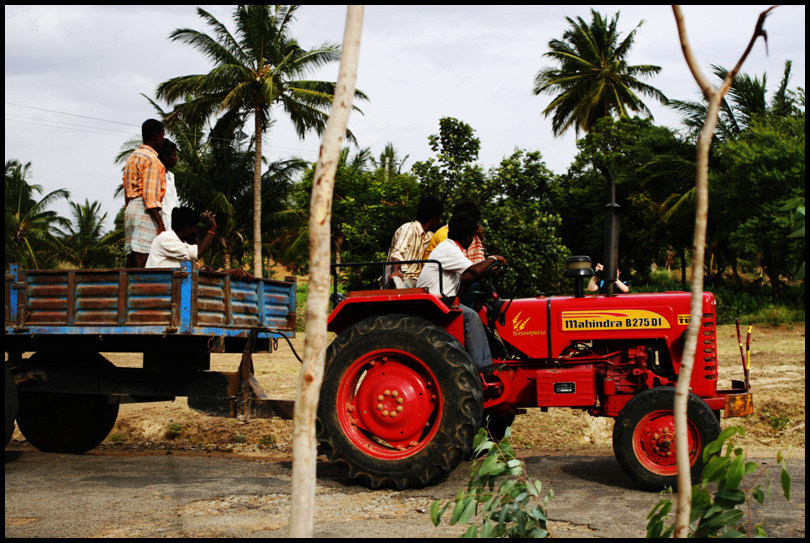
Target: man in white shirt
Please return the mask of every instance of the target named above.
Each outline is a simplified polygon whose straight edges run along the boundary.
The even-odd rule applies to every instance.
[[[180,206],[173,209],[172,216],[172,228],[161,233],[153,240],[145,268],[179,268],[182,261],[198,261],[210,246],[214,238],[217,226],[213,214],[207,211],[202,214],[202,218],[207,225],[208,231],[199,245],[190,243],[194,238],[196,227],[200,220],[200,215],[189,208]]]
[[[178,161],[177,147],[175,143],[168,139],[164,139],[163,143],[158,153],[158,157],[165,168],[165,193],[162,202],[161,213],[166,231],[171,229],[171,218],[173,209],[179,206],[179,201],[175,184],[174,175],[170,170],[177,165]]]
[[[416,286],[428,288],[429,292],[448,301],[458,295],[460,286],[468,284],[482,276],[486,270],[498,262],[505,263],[505,257],[494,255],[474,264],[467,258],[466,251],[473,239],[478,225],[468,214],[457,213],[450,219],[448,237],[431,252],[430,259],[441,262],[441,274],[437,265],[429,262],[424,265]],[[465,346],[477,368],[486,374],[492,363],[491,353],[482,321],[476,312],[468,306],[460,304],[464,320]]]

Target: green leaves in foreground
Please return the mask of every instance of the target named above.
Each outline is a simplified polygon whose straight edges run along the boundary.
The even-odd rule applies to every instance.
[[[705,447],[703,454],[705,463],[700,483],[693,486],[689,537],[699,538],[712,537],[743,537],[748,535],[765,536],[765,531],[759,523],[752,525],[751,498],[762,504],[770,491],[769,482],[764,491],[759,483],[761,477],[768,473],[757,462],[747,461],[742,448],[735,448],[733,442],[725,442],[736,434],[744,435],[743,427],[729,427],[721,432],[719,437]],[[671,537],[674,531],[674,524],[665,528],[664,524],[669,521],[669,515],[674,505],[673,489],[668,489],[669,496],[659,502],[648,515],[647,538]],[[786,499],[790,500],[790,477],[785,468],[785,459],[780,451],[777,456],[777,463],[781,468],[780,483]],[[753,476],[747,482],[743,479],[749,475]],[[708,488],[711,484],[715,494]],[[725,454],[721,454],[725,445]]]
[[[530,481],[526,475],[522,461],[516,458],[509,439],[512,428],[507,428],[504,438],[498,444],[490,440],[485,429],[481,428],[474,441],[474,454],[476,458],[466,490],[459,490],[454,499],[443,503],[437,500],[432,503],[430,514],[434,525],[438,526],[444,513],[453,505],[453,510],[449,521],[450,525],[465,524],[478,517],[463,536],[488,538],[499,537],[549,537],[545,506],[553,496],[553,490],[541,499],[542,487],[540,481]]]

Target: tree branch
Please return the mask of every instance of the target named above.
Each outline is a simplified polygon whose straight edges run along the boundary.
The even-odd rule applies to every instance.
[[[696,173],[696,207],[691,291],[690,318],[675,398],[674,410],[677,466],[678,470],[678,504],[674,536],[683,538],[688,535],[692,495],[688,440],[688,415],[687,411],[690,385],[702,315],[703,272],[708,211],[708,170],[710,146],[718,119],[719,110],[724,96],[730,88],[734,77],[741,67],[759,36],[767,38],[763,27],[765,19],[773,7],[760,14],[755,31],[745,51],[734,69],[728,73],[721,87],[717,89],[711,85],[701,71],[687,39],[684,21],[680,6],[672,5],[683,53],[689,69],[709,103],[705,121],[697,142]]]

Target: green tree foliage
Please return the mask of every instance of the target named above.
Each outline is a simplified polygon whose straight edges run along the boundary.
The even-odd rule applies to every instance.
[[[571,290],[571,285],[563,279],[564,259],[571,254],[562,241],[560,234],[562,219],[554,209],[556,177],[546,166],[539,151],[529,152],[517,149],[512,155],[503,159],[498,167],[491,169],[485,179],[484,192],[475,201],[482,202],[482,225],[486,236],[485,246],[488,253],[505,255],[509,265],[500,286],[502,296],[527,297],[536,296],[541,293],[556,294]]]
[[[761,78],[744,73],[736,75],[728,94],[721,104],[715,136],[720,143],[731,140],[748,128],[751,122],[756,116],[769,115],[780,117],[801,115],[797,93],[787,87],[791,77],[792,61],[786,60],[781,82],[769,105],[767,99],[767,74],[763,74]],[[692,136],[696,137],[702,128],[708,107],[706,102],[670,100],[668,105],[679,111],[684,117],[684,124]],[[713,71],[720,81],[724,80],[728,73],[727,69],[721,66],[713,65]]]
[[[394,232],[403,223],[414,220],[420,192],[417,182],[413,175],[396,173],[386,168],[384,163],[377,163],[379,167],[368,168],[373,162],[369,150],[363,149],[352,157],[346,147],[341,154],[336,172],[332,216],[332,243],[336,262],[384,262]],[[344,268],[349,277],[348,288],[353,289],[378,287],[377,278],[383,273],[380,268],[369,267],[365,270]],[[303,229],[291,245],[286,256],[288,260],[304,267],[306,243],[308,232]],[[306,174],[296,194],[297,207],[302,210],[308,209],[314,171],[314,165]]]
[[[436,157],[415,164],[412,171],[419,177],[421,194],[438,194],[444,199],[447,218],[452,207],[461,200],[470,200],[480,206],[485,237],[484,245],[488,254],[501,254],[507,258],[509,268],[501,286],[504,296],[536,296],[539,292],[558,293],[564,287],[560,284],[564,260],[568,253],[560,238],[559,229],[561,219],[555,210],[557,181],[554,175],[546,166],[540,153],[517,150],[494,168],[487,172],[477,163],[480,142],[469,125],[454,118],[444,118],[440,120],[439,134],[431,135],[429,141]]]
[[[84,269],[98,267],[109,268],[114,267],[122,254],[123,231],[119,229],[104,233],[104,222],[108,214],[101,212],[101,205],[99,201],[90,202],[86,200],[82,205],[70,201],[72,220],[58,235],[61,246],[59,252],[60,259],[71,266]]]
[[[805,127],[804,116],[782,117],[772,115],[754,116],[747,128],[733,140],[727,142],[718,149],[719,167],[712,184],[712,196],[716,203],[715,209],[716,241],[735,250],[742,257],[760,262],[774,289],[778,292],[781,288],[780,275],[791,275],[803,260],[804,238],[788,238],[794,229],[792,218],[781,210],[785,205],[805,195]]]
[[[459,194],[470,190],[483,181],[483,170],[476,163],[480,149],[480,140],[474,136],[474,130],[467,124],[452,117],[444,117],[439,120],[439,133],[428,136],[429,147],[437,156],[414,164],[412,171],[419,179],[423,193],[433,195],[444,201],[459,200]],[[467,197],[473,199],[472,195],[467,192]]]
[[[69,226],[69,221],[48,208],[53,202],[70,197],[67,189],[57,189],[39,198],[43,188],[39,185],[29,184],[27,180],[31,166],[30,162],[23,165],[16,159],[5,161],[5,234],[4,265],[14,262],[19,263],[24,268],[45,268],[55,265],[59,246],[57,237],[60,233],[58,228]]]
[[[206,259],[212,265],[219,267],[242,267],[253,262],[250,239],[253,216],[253,147],[240,140],[241,129],[235,118],[222,117],[204,138],[180,139],[180,163],[175,169],[175,181],[180,201],[198,211],[210,210],[215,213],[218,227],[216,242]],[[262,175],[262,225],[264,254],[273,254],[275,245],[291,232],[301,228],[306,219],[292,209],[291,196],[294,182],[307,165],[302,159],[291,158],[272,162]]]
[[[588,132],[599,119],[612,116],[629,117],[629,111],[652,117],[650,111],[638,95],[646,95],[666,104],[667,99],[659,90],[639,80],[659,74],[661,67],[652,65],[630,65],[627,59],[641,22],[623,38],[618,30],[619,13],[609,20],[591,9],[591,23],[586,23],[580,16],[575,19],[566,18],[570,26],[564,33],[562,39],[553,39],[548,44],[550,51],[542,55],[551,59],[557,66],[542,68],[535,78],[534,95],[547,94],[555,97],[543,111],[544,117],[552,116],[552,133],[559,136],[573,126],[577,134],[581,131]]]
[[[301,47],[293,37],[291,28],[297,6],[240,5],[234,11],[235,33],[231,33],[225,25],[203,9],[198,8],[198,14],[211,27],[212,35],[192,29],[176,29],[170,36],[171,40],[187,43],[205,55],[214,65],[209,73],[176,77],[159,84],[156,96],[170,102],[185,100],[176,107],[174,114],[193,120],[205,119],[216,113],[226,112],[242,116],[252,115],[254,120],[254,236],[253,245],[254,253],[260,253],[261,237],[260,219],[262,215],[261,198],[262,135],[273,122],[273,111],[282,112],[292,123],[301,138],[311,131],[321,134],[324,129],[334,94],[335,83],[304,78],[320,66],[340,60],[339,45],[327,44],[308,50]],[[261,267],[254,261],[254,272],[260,276]],[[358,90],[355,97],[363,100],[367,97]]]
[[[604,205],[610,201],[602,173],[594,167],[594,163],[602,164],[613,172],[616,182],[616,201],[621,207],[619,250],[619,265],[624,280],[632,270],[636,280],[647,281],[651,263],[664,260],[668,247],[683,249],[691,244],[691,214],[669,214],[673,199],[680,199],[690,188],[694,178],[694,146],[682,142],[671,129],[656,126],[649,120],[636,117],[629,119],[602,119],[594,125],[588,135],[577,141],[578,153],[563,180],[557,207],[563,216],[562,234],[564,243],[576,254],[589,255],[596,262],[603,262]]]

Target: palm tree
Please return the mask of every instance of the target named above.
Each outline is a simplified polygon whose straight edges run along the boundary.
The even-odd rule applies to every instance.
[[[106,267],[112,267],[115,261],[117,248],[123,238],[123,231],[115,230],[105,233],[103,227],[108,213],[101,213],[101,205],[99,201],[90,202],[86,199],[84,204],[70,203],[73,220],[59,235],[62,246],[60,253],[61,259],[79,268]]]
[[[767,101],[767,74],[763,74],[761,78],[744,73],[737,74],[733,80],[727,96],[721,104],[715,136],[721,142],[733,139],[750,125],[751,120],[756,116],[769,114],[785,117],[795,114],[799,110],[795,93],[787,88],[791,75],[792,61],[786,59],[782,80],[769,105]],[[694,137],[702,128],[708,107],[706,102],[671,100],[669,105],[680,112],[684,117],[684,124]],[[729,71],[722,66],[712,65],[712,71],[722,82],[726,77]]]
[[[170,102],[185,100],[172,114],[200,119],[224,112],[252,115],[254,122],[255,152],[253,182],[253,241],[254,275],[262,277],[261,238],[261,194],[262,134],[274,121],[273,108],[280,109],[291,121],[301,139],[310,131],[323,132],[334,95],[335,83],[302,78],[314,70],[340,58],[339,46],[327,43],[312,49],[303,49],[291,35],[291,25],[297,6],[240,5],[234,12],[235,34],[205,10],[198,8],[198,14],[213,29],[213,36],[191,29],[176,29],[170,36],[171,40],[187,43],[201,52],[213,62],[214,68],[206,74],[190,75],[173,78],[158,85],[157,96]],[[357,98],[367,99],[363,92],[357,91]]]
[[[642,20],[623,40],[617,30],[619,13],[609,21],[591,8],[592,19],[590,25],[578,16],[576,20],[566,18],[570,26],[563,35],[562,40],[553,39],[549,43],[550,51],[543,55],[558,63],[557,67],[544,68],[537,74],[533,91],[535,95],[548,94],[556,96],[543,112],[544,117],[552,116],[552,131],[555,136],[559,136],[573,126],[577,134],[581,131],[588,132],[598,119],[616,115],[623,117],[629,116],[628,111],[636,112],[651,117],[650,111],[636,93],[648,96],[666,104],[667,99],[659,90],[636,79],[649,77],[659,73],[662,67],[651,65],[628,65],[626,59]]]
[[[58,200],[69,197],[69,192],[65,189],[57,189],[37,200],[35,195],[42,192],[42,186],[26,182],[31,166],[30,161],[23,166],[16,160],[6,160],[5,165],[5,249],[4,257],[6,266],[11,262],[19,262],[23,267],[36,268],[49,264],[60,247],[56,237],[59,233],[58,226],[66,226],[70,222],[53,211],[45,209],[51,204]]]
[[[409,154],[404,157],[400,157],[396,148],[392,142],[388,142],[380,154],[379,159],[372,161],[377,169],[383,169],[386,175],[386,177],[390,175],[400,174],[405,161],[409,158]]]

